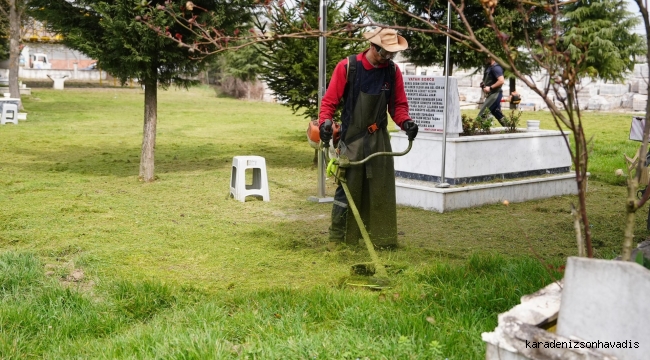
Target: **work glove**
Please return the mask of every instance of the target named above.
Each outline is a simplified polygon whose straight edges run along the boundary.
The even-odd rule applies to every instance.
[[[328,119],[329,120],[325,120],[325,122],[320,125],[319,129],[320,137],[321,141],[329,146],[329,143],[333,136],[332,121]]]
[[[418,131],[418,127],[416,123],[415,122],[411,120],[407,120],[402,124],[402,128],[406,133],[408,137],[409,141],[410,141],[414,140],[417,135]]]

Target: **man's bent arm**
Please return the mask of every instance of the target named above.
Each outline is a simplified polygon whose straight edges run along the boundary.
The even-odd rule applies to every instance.
[[[409,109],[407,99],[405,92],[404,84],[402,75],[399,67],[395,65],[396,69],[395,78],[395,88],[392,90],[395,91],[395,105],[394,109],[388,109],[391,117],[397,125],[401,128],[405,120],[410,120]]]
[[[326,119],[332,119],[344,93],[347,81],[347,71],[346,66],[348,61],[347,58],[340,61],[336,66],[326,92],[321,101],[321,107],[319,115],[319,127]]]

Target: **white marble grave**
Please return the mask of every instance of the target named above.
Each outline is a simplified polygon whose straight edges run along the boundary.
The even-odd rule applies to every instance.
[[[522,132],[498,134],[455,137],[446,139],[445,181],[452,185],[470,184],[498,179],[513,179],[539,175],[566,173],[570,171],[571,159],[567,146],[567,134],[557,130],[546,130],[528,131],[522,128]],[[442,135],[424,133],[418,135],[409,154],[394,159],[396,177],[433,182],[440,182],[442,166]],[[408,144],[408,140],[404,132],[392,135],[391,142],[393,149],[404,149]]]
[[[419,134],[413,144],[413,149],[405,156],[395,158],[396,186],[397,204],[441,212],[499,202],[506,200],[512,203],[578,193],[574,173],[570,171],[571,165],[570,155],[564,139],[568,134],[559,131],[540,130],[527,132],[447,138],[447,145],[445,167],[445,181],[453,186],[446,189],[435,188],[441,179],[442,156],[441,158],[442,137],[435,134]],[[407,147],[408,139],[404,133],[394,133],[391,137],[391,145],[396,152]]]
[[[518,202],[576,193],[575,175],[570,171],[572,163],[568,146],[568,133],[554,130],[522,129],[516,133],[505,133],[459,137],[462,130],[457,80],[449,77],[447,137],[445,148],[446,152],[444,181],[453,187],[446,189],[435,188],[442,179],[442,150],[443,146],[442,125],[444,110],[443,102],[445,77],[405,76],[405,87],[412,117],[421,129],[409,154],[395,158],[396,191],[397,203],[441,212],[502,201]],[[408,146],[407,136],[402,132],[391,134],[391,145],[394,151],[400,151]],[[486,183],[495,180],[500,183]]]

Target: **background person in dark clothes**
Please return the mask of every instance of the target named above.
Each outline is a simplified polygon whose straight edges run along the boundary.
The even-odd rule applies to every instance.
[[[486,59],[487,66],[484,72],[483,80],[481,84],[482,91],[486,93],[486,98],[479,111],[479,117],[488,117],[487,113],[488,109],[502,126],[506,126],[502,120],[505,118],[501,110],[501,106],[502,92],[501,88],[505,81],[504,79],[503,70],[500,65],[495,62],[489,55]]]

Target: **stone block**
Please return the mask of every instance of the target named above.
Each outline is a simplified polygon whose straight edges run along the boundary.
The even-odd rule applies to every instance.
[[[536,104],[534,103],[520,103],[518,109],[522,111],[535,111],[537,108]]]
[[[626,109],[630,109],[630,111],[633,107],[633,103],[634,95],[636,94],[631,93],[627,93],[629,94],[626,94],[621,97],[620,106],[621,108]]]
[[[568,172],[572,164],[570,154],[565,142],[568,135],[557,130],[540,130],[529,132],[452,137],[447,137],[445,147],[446,151],[445,174],[450,184],[472,183],[500,178],[513,178],[555,173],[561,170]],[[419,133],[410,153],[404,156],[394,158],[394,167],[398,176],[431,181],[441,176],[442,159],[438,155],[442,153],[442,134]],[[409,145],[406,135],[402,132],[391,135],[391,144],[393,149],[404,149]]]
[[[608,110],[618,109],[621,108],[622,101],[624,96],[630,93],[625,93],[627,94],[617,95],[609,95],[603,96],[606,100],[608,102],[609,106]]]
[[[577,191],[574,172],[520,180],[504,181],[499,183],[473,184],[460,187],[440,188],[435,188],[436,182],[418,181],[396,177],[396,202],[400,205],[415,207],[442,213],[458,209],[467,208],[499,203],[506,199],[511,203],[528,201],[566,195],[575,195]]]
[[[567,261],[560,309],[557,324],[557,335],[574,338],[589,342],[619,342],[627,346],[599,347],[598,351],[627,360],[639,360],[648,358],[648,351],[646,343],[650,337],[650,327],[648,327],[647,301],[650,297],[650,271],[633,262],[629,262],[571,257]]]
[[[648,64],[644,64],[635,64],[633,72],[634,77],[642,78],[646,78],[646,80],[649,76],[648,68]]]
[[[629,86],[625,84],[601,84],[599,87],[599,95],[621,95],[626,93],[629,92]]]
[[[589,100],[587,107],[588,110],[609,110],[611,109],[611,105],[607,100],[606,98],[602,96],[596,95],[597,96],[592,96]]]
[[[635,111],[645,111],[646,109],[647,101],[648,97],[647,95],[635,94],[633,98],[633,103],[632,110]]]
[[[479,88],[470,88],[466,87],[464,88],[460,88],[459,91],[462,100],[463,95],[464,97],[466,102],[475,103],[479,101],[481,97],[481,89]]]
[[[478,74],[472,76],[472,85],[473,83],[475,87],[480,87],[480,83],[482,82],[483,76]]]
[[[459,87],[472,87],[473,85],[471,76],[457,76],[458,84]]]

